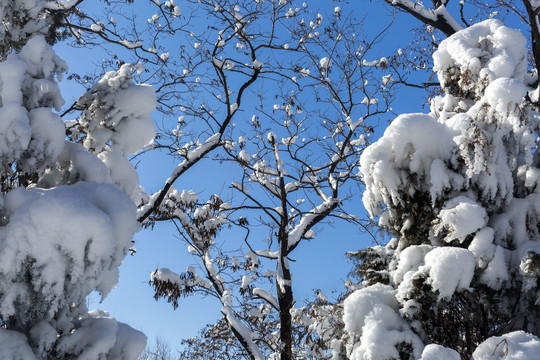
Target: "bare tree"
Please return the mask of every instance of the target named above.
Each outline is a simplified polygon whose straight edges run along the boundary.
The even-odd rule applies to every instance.
[[[169,344],[158,338],[157,338],[152,345],[147,345],[147,346],[137,359],[140,360],[173,360],[174,358]]]
[[[221,195],[213,195],[207,203],[201,203],[195,193],[186,190],[169,192],[165,201],[154,215],[149,217],[150,222],[173,220],[177,226],[181,238],[188,243],[191,252],[199,261],[202,274],[198,275],[194,267],[179,275],[167,269],[156,270],[151,279],[158,297],[165,297],[177,307],[179,297],[198,293],[213,296],[220,301],[223,314],[232,332],[251,359],[262,359],[268,348],[283,359],[292,359],[304,350],[306,345],[296,341],[291,314],[295,302],[289,263],[297,246],[315,237],[317,225],[338,219],[351,222],[365,228],[366,224],[350,213],[346,205],[358,190],[359,180],[355,171],[359,155],[368,142],[378,117],[388,112],[391,95],[388,85],[393,81],[385,72],[387,58],[369,58],[382,34],[375,34],[369,41],[363,34],[362,24],[338,7],[328,14],[311,13],[306,10],[282,8],[277,13],[274,3],[271,14],[258,14],[257,18],[273,19],[268,28],[259,28],[254,20],[248,23],[258,31],[252,34],[247,26],[243,28],[242,46],[263,51],[262,56],[253,56],[249,66],[260,70],[261,84],[255,95],[256,105],[250,107],[247,122],[234,128],[222,142],[224,151],[217,153],[216,160],[234,163],[240,170],[238,178],[231,185],[236,194],[228,204]],[[279,319],[279,333],[261,334],[237,309],[253,299],[261,299]],[[226,56],[218,59],[214,54],[211,60],[226,85],[228,72],[243,71],[243,64]],[[243,229],[244,235],[233,234],[244,243],[229,248],[219,233],[225,224]],[[210,106],[205,105],[194,111],[211,114]],[[263,279],[271,280],[267,289],[258,286]],[[326,356],[322,347],[314,357]]]

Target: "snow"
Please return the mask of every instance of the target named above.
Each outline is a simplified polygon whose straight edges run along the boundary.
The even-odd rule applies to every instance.
[[[473,278],[495,290],[503,288],[515,272],[515,264],[523,264],[525,253],[537,251],[537,233],[526,233],[526,222],[535,220],[540,212],[537,186],[540,176],[531,169],[537,120],[523,105],[529,88],[525,85],[526,57],[524,37],[493,20],[472,26],[443,42],[435,55],[435,68],[443,85],[444,95],[433,100],[430,114],[404,114],[391,123],[381,140],[369,147],[361,158],[360,169],[367,188],[363,200],[372,217],[380,217],[382,225],[400,224],[395,234],[408,241],[405,234],[421,221],[427,223],[426,236],[396,247],[388,285],[365,285],[345,299],[343,319],[346,333],[355,341],[347,349],[349,359],[385,359],[399,357],[396,346],[410,343],[415,359],[460,358],[455,351],[433,344],[424,347],[422,329],[404,319],[405,300],[414,278],[424,276],[441,300],[470,289]],[[144,336],[99,311],[86,312],[84,297],[95,288],[105,296],[117,283],[117,268],[127,252],[132,236],[139,228],[135,215],[142,196],[136,171],[125,157],[151,145],[156,131],[150,113],[157,107],[154,88],[132,82],[136,65],[126,65],[116,72],[110,72],[78,102],[85,109],[80,121],[84,146],[65,141],[62,122],[52,109],[58,109],[62,103],[54,77],[66,67],[39,37],[32,37],[33,46],[11,54],[0,65],[1,118],[9,119],[0,123],[0,155],[38,173],[40,180],[33,189],[18,188],[0,197],[4,225],[0,226],[0,278],[0,311],[9,320],[19,314],[28,317],[17,320],[35,325],[25,334],[0,329],[1,342],[9,342],[6,358],[27,358],[49,350],[57,341],[59,350],[81,359],[136,357],[145,343]],[[479,359],[498,352],[501,342],[512,355],[534,348],[538,352],[538,337],[518,332],[485,341],[475,353]],[[288,250],[313,233],[311,229],[318,217],[339,204],[340,199],[323,197],[323,201],[301,217],[289,231]],[[186,150],[185,157],[167,180],[167,186],[220,142],[221,134],[215,134],[202,144]],[[232,295],[222,282],[219,290],[226,320],[254,347],[255,337],[234,314]],[[196,206],[197,194],[166,188],[152,196],[142,212],[152,207],[160,194],[167,194],[170,204],[177,200],[188,208]],[[427,195],[426,212],[399,222],[400,210],[407,206],[407,199]],[[440,16],[451,21],[444,5],[432,11],[410,0],[394,0],[405,7],[415,6],[422,15],[435,20]],[[208,219],[209,210],[201,206],[192,214],[207,230],[225,223],[225,218]],[[277,154],[277,171],[263,165],[255,169],[264,176],[285,176]],[[151,276],[180,283],[180,276],[162,268]],[[214,281],[220,277],[207,253],[203,264]],[[260,288],[252,292],[277,308],[277,300]],[[263,251],[246,254],[254,271],[260,255],[277,256]],[[328,70],[331,64],[329,57],[319,59],[319,70]],[[278,154],[275,134],[269,133],[267,138]],[[246,163],[252,159],[244,149],[237,156]],[[520,120],[521,114],[531,114],[531,127]],[[286,192],[297,190],[299,182],[287,183]],[[286,146],[294,145],[296,136],[281,139]],[[514,198],[517,183],[527,188]],[[243,276],[242,288],[248,287],[252,277]],[[254,59],[252,67],[259,71],[264,64]],[[291,285],[278,274],[278,286]],[[474,92],[475,103],[461,97]],[[243,184],[232,183],[235,188],[247,194]],[[127,47],[140,47],[140,43],[122,42]],[[237,112],[238,104],[230,104],[229,113]],[[30,273],[31,285],[20,280]],[[366,98],[366,104],[376,104],[376,98]],[[99,24],[93,24],[92,31],[103,31]],[[353,129],[361,123],[346,120]],[[377,66],[386,62],[385,58],[372,63]],[[308,76],[310,70],[302,68],[301,75]],[[264,185],[277,191],[270,181]],[[488,130],[498,129],[492,138]]]
[[[422,353],[420,360],[460,360],[461,358],[459,354],[454,350],[435,344],[428,344],[424,349]]]
[[[42,179],[43,185],[50,187],[59,185],[59,178],[66,175],[63,169],[69,169],[68,176],[82,180],[96,182],[104,184],[112,182],[110,171],[104,163],[97,157],[87,151],[82,145],[69,142],[66,142],[62,153],[57,160],[58,164],[56,169],[46,172]]]
[[[374,360],[383,360],[400,357],[396,345],[403,343],[410,344],[416,357],[420,356],[423,345],[419,337],[413,333],[407,324],[399,315],[397,311],[399,304],[395,297],[395,291],[391,286],[377,284],[356,291],[349,296],[344,302],[343,319],[346,331],[349,335],[360,339],[351,350],[348,359],[355,360],[369,359]]]
[[[418,246],[411,246],[406,248],[399,254],[399,258],[397,268],[393,271],[392,275],[392,279],[394,283],[401,283],[403,280],[406,274],[411,272],[415,274],[419,267],[424,264],[424,256],[434,248],[430,245],[420,245]]]
[[[537,358],[540,351],[540,339],[534,335],[521,331],[515,331],[501,336],[491,337],[484,341],[477,347],[472,356],[472,360],[494,360],[498,359],[513,360],[528,360]]]
[[[344,313],[343,318],[345,326],[345,330],[351,333],[358,333],[360,334],[365,323],[365,318],[377,303],[385,304],[391,308],[395,308],[399,305],[395,297],[395,292],[391,287],[382,285],[379,284],[359,290],[350,295],[344,302]]]
[[[519,81],[523,81],[527,69],[526,38],[517,30],[506,27],[498,20],[492,19],[476,24],[457,33],[441,42],[438,49],[434,54],[434,69],[438,74],[441,84],[446,85],[450,79],[445,73],[451,72],[455,74],[467,72],[468,77],[458,77],[459,84],[464,88],[473,90],[479,96],[485,90],[481,88],[472,88],[478,85],[489,83],[499,78],[514,78]]]
[[[138,218],[144,217],[151,208],[153,207],[159,196],[166,189],[170,189],[170,187],[178,177],[203,157],[215,146],[220,143],[221,133],[216,133],[208,138],[205,142],[194,149],[187,151],[186,159],[179,164],[172,172],[168,179],[166,180],[165,187],[159,191],[151,195],[146,205],[139,207],[138,212]]]
[[[135,204],[140,204],[142,197],[142,189],[140,186],[139,178],[136,170],[126,157],[116,152],[105,152],[98,155],[99,159],[107,166],[110,172],[110,177],[112,182],[118,185],[121,190],[128,195]]]
[[[77,359],[82,360],[109,359],[117,358],[134,359],[141,353],[146,345],[146,337],[140,332],[131,328],[125,324],[119,323],[107,313],[97,310],[95,310],[80,318],[80,328],[72,333],[62,338],[59,342],[57,347],[60,352],[77,354]]]
[[[238,155],[238,159],[245,163],[249,163],[249,162],[251,158],[248,152],[242,149]]]
[[[447,201],[444,207],[440,210],[437,222],[434,228],[435,235],[444,231],[449,231],[443,240],[450,242],[457,239],[461,242],[465,241],[466,236],[473,233],[482,228],[487,224],[488,217],[485,209],[478,203],[465,196],[458,196]]]
[[[71,304],[84,302],[86,295],[96,288],[105,296],[115,286],[118,274],[117,269],[131,244],[131,239],[139,227],[135,219],[135,207],[132,201],[115,186],[80,182],[69,186],[61,186],[48,190],[33,189],[29,190],[18,189],[10,192],[4,196],[5,211],[10,223],[0,229],[0,237],[3,245],[0,251],[0,275],[3,279],[1,285],[0,310],[4,316],[12,316],[15,312],[32,314],[39,308],[35,300],[41,299],[40,316],[50,319],[58,310]],[[34,290],[30,290],[18,279],[20,271],[28,270],[33,273],[32,284]],[[19,301],[10,296],[12,289],[25,298],[24,294],[33,294],[34,301]],[[24,321],[33,321],[30,317]],[[35,289],[41,289],[38,294]]]
[[[78,105],[85,109],[80,119],[81,125],[88,128],[88,135],[84,144],[87,149],[95,149],[99,152],[110,142],[112,150],[132,155],[153,142],[156,132],[150,113],[155,110],[157,102],[154,88],[148,85],[131,83],[133,72],[139,70],[139,64],[125,64],[117,71],[107,72],[101,80],[93,86],[92,90],[83,95],[78,101]]]
[[[171,284],[175,284],[181,287],[188,286],[199,286],[203,288],[209,289],[213,288],[212,287],[211,283],[195,273],[195,269],[191,267],[186,268],[186,273],[192,273],[193,278],[188,279],[184,280],[176,273],[167,268],[161,268],[156,270],[151,273],[150,280],[155,281],[170,282]]]
[[[256,360],[264,360],[264,356],[263,356],[255,342],[257,335],[247,328],[236,316],[234,312],[229,304],[230,300],[221,300],[224,304],[221,311],[226,318],[229,324],[234,330],[240,334],[243,339],[247,342],[247,346],[250,352],[252,357]],[[230,294],[226,293],[221,297],[223,298],[229,296],[230,298]]]
[[[256,70],[261,70],[264,65],[261,61],[256,59],[256,60],[253,61],[253,68]]]
[[[469,251],[465,249],[454,247],[437,247],[425,255],[425,265],[419,270],[430,273],[428,281],[431,285],[434,291],[438,291],[439,295],[439,299],[451,297],[455,291],[466,290],[468,289],[474,275],[475,263],[474,255]]]
[[[329,57],[322,57],[319,62],[321,71],[322,70],[327,70],[329,69],[331,65],[331,61]]]
[[[504,284],[504,282],[510,280],[510,276],[507,262],[506,258],[507,252],[504,248],[500,246],[496,246],[495,251],[493,257],[480,277],[480,281],[493,289],[498,290],[502,288]]]
[[[56,10],[57,9],[67,9],[71,8],[76,5],[77,5],[78,1],[79,0],[63,0],[59,2],[49,2],[45,4],[44,4],[47,8]]]
[[[259,258],[257,254],[251,251],[250,251],[243,256],[250,261],[249,262],[249,263],[252,270],[254,270],[258,267],[259,263]]]
[[[6,359],[19,360],[36,360],[38,359],[32,350],[28,343],[26,337],[22,333],[5,329],[0,329],[0,344],[3,344],[0,348],[0,358]]]
[[[32,158],[26,160],[25,168],[41,168],[47,163],[47,159],[56,159],[62,153],[64,146],[64,125],[58,115],[53,113],[49,108],[34,108],[28,112],[28,116],[31,134],[40,134],[40,137],[34,136],[29,143],[26,151],[33,154]]]
[[[432,100],[430,114],[415,114],[401,115],[390,124],[382,138],[364,151],[360,161],[360,170],[366,185],[363,201],[372,217],[379,217],[379,224],[386,226],[397,224],[393,230],[404,235],[414,226],[427,226],[429,237],[423,240],[433,246],[441,246],[455,241],[467,245],[469,250],[446,246],[425,253],[429,245],[398,250],[399,260],[392,271],[392,278],[399,290],[398,299],[406,299],[412,289],[411,278],[427,273],[434,291],[439,291],[439,299],[451,297],[454,292],[469,289],[475,268],[478,269],[478,281],[496,290],[506,286],[529,250],[538,251],[537,243],[526,230],[531,228],[527,220],[538,217],[536,190],[539,178],[534,169],[532,155],[535,150],[535,127],[537,114],[527,107],[525,98],[529,89],[526,84],[526,43],[519,31],[509,29],[496,20],[488,20],[463,30],[443,41],[434,55],[434,69],[437,73],[445,94]],[[411,216],[405,208],[404,193],[412,198],[428,193],[431,201],[429,210],[433,215],[426,225],[416,222],[417,216]],[[514,197],[521,183],[528,187],[518,192],[531,194],[522,199]],[[405,215],[398,217],[405,210]]]
[[[294,145],[296,142],[298,138],[299,137],[295,135],[295,136],[284,138],[281,139],[281,141],[284,145],[289,146]]]
[[[40,327],[30,333],[45,351],[57,339],[56,330],[47,323],[75,304],[85,304],[86,296],[96,288],[105,297],[118,281],[118,267],[129,249],[133,235],[140,227],[135,217],[136,209],[134,203],[114,185],[79,181],[74,185],[56,187],[49,190],[19,188],[4,195],[4,211],[9,222],[0,229],[0,241],[2,245],[0,252],[0,310],[4,321],[23,327],[35,324]],[[85,345],[78,340],[76,346],[68,339],[80,337],[87,338],[94,330],[85,328],[89,321],[82,321],[68,338],[62,336],[58,351],[82,351]],[[144,335],[128,327],[123,327],[129,334],[124,335],[126,344],[134,335],[139,345],[126,345],[131,353],[143,349],[146,341]],[[105,344],[93,343],[89,338],[85,344],[108,352],[112,346],[121,346],[113,336]],[[71,310],[84,317],[84,306]],[[95,359],[95,353],[88,349],[88,359]],[[108,324],[116,329],[116,321],[111,318]],[[30,281],[20,275],[26,273],[31,275]]]
[[[290,249],[296,247],[306,233],[311,227],[316,218],[322,213],[334,207],[339,203],[339,199],[329,198],[322,203],[305,214],[297,225],[289,232],[288,237],[288,248]]]
[[[515,79],[507,78],[498,78],[489,84],[485,91],[485,98],[487,102],[499,112],[503,113],[509,110],[509,106],[513,105],[514,107],[520,104],[527,94],[527,87],[522,82]]]
[[[443,191],[449,189],[453,187],[459,188],[463,186],[465,179],[460,175],[450,170],[446,165],[441,159],[435,159],[431,164],[429,178],[430,186],[429,190],[432,201],[433,202],[443,194]]]
[[[132,49],[141,48],[143,45],[141,41],[137,41],[135,42],[124,39],[119,41],[121,44],[129,49]]]
[[[442,94],[431,99],[429,113],[399,115],[388,127],[380,139],[366,148],[360,159],[360,174],[365,184],[363,202],[371,217],[395,237],[386,247],[374,247],[363,253],[375,268],[345,301],[343,317],[346,335],[340,340],[348,359],[400,358],[393,351],[392,336],[414,342],[402,324],[414,330],[420,344],[413,347],[411,357],[424,360],[457,359],[464,355],[463,349],[476,341],[466,332],[481,333],[481,328],[474,321],[484,322],[500,336],[490,338],[474,349],[473,359],[534,359],[540,352],[540,340],[534,334],[538,326],[534,313],[538,304],[538,260],[540,252],[540,181],[538,145],[539,113],[534,101],[539,96],[535,76],[527,73],[527,41],[519,31],[508,28],[499,21],[491,19],[473,25],[443,40],[434,55],[434,68],[441,84]],[[443,18],[458,30],[443,5],[433,10],[426,9],[420,1],[394,0],[393,5],[434,21]],[[448,334],[463,343],[446,349],[448,330],[440,328],[439,319],[461,329],[458,334]],[[401,331],[399,335],[387,333],[397,329]],[[488,316],[482,320],[479,308]],[[379,62],[369,63],[366,59],[366,65],[377,66]]]
[[[197,203],[198,199],[198,195],[194,192],[191,190],[183,190],[179,198],[182,202],[184,204],[189,207],[192,207]]]
[[[477,266],[484,269],[486,265],[493,257],[496,247],[493,243],[495,233],[494,229],[489,227],[485,227],[476,233],[471,243],[468,248],[474,255],[477,262]]]
[[[104,29],[103,28],[101,25],[97,24],[92,24],[91,26],[91,30],[95,32],[100,32]]]
[[[420,277],[425,277],[432,288],[432,292],[437,292],[439,300],[445,298],[449,299],[457,291],[468,290],[474,275],[475,263],[475,259],[473,253],[463,248],[451,247],[433,247],[429,245],[421,245],[419,246],[411,246],[403,250],[399,255],[399,261],[396,269],[391,272],[391,276],[394,283],[399,285],[396,296],[399,301],[406,301],[411,298],[411,294],[415,291],[413,281]],[[404,311],[408,313],[410,304],[403,303]]]
[[[241,289],[246,289],[254,278],[254,277],[253,273],[252,275],[246,275],[242,276]]]
[[[231,185],[234,188],[240,191],[245,194],[248,194],[249,190],[242,184],[237,182],[232,182]]]
[[[111,358],[118,356],[125,358],[134,358],[143,350],[146,345],[146,337],[141,333],[117,322],[106,313],[98,310],[95,310],[90,312],[85,316],[80,319],[81,325],[80,329],[63,338],[58,344],[58,348],[61,352],[65,352],[78,354],[76,359],[85,360],[89,360]]]
[[[431,164],[437,159],[447,159],[452,156],[455,145],[452,139],[456,135],[453,130],[438,122],[432,116],[424,114],[408,114],[398,116],[385,131],[383,137],[364,151],[360,161],[360,171],[366,183],[366,190],[363,195],[364,205],[373,217],[380,215],[380,209],[376,204],[382,202],[396,204],[400,202],[401,196],[398,189],[402,186],[400,178],[402,171],[406,170],[424,177],[431,172]],[[440,181],[433,178],[435,183]]]
[[[263,299],[269,303],[274,309],[279,309],[279,305],[277,299],[270,293],[263,289],[259,288],[254,288],[252,292],[254,296],[257,296]]]
[[[216,66],[216,67],[221,69],[223,66],[223,62],[217,58],[215,57],[213,57],[212,60],[213,65]]]
[[[3,120],[0,126],[0,154],[3,160],[0,171],[9,171],[5,166],[16,161],[23,170],[29,172],[36,170],[42,171],[46,166],[50,165],[63,150],[64,142],[64,126],[59,116],[51,111],[50,106],[58,110],[64,103],[59,91],[58,85],[54,79],[54,74],[58,74],[64,71],[66,67],[65,63],[57,57],[41,35],[30,39],[19,54],[10,54],[5,61],[0,62],[0,95],[2,106],[0,110],[0,116]]]

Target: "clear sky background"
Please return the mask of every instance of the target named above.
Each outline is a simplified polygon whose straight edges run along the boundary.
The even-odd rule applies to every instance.
[[[187,251],[187,246],[175,237],[176,230],[169,224],[158,224],[153,231],[143,230],[135,236],[135,246],[138,252],[133,256],[127,256],[120,269],[120,281],[117,288],[100,304],[98,294],[92,294],[88,299],[90,309],[97,308],[108,311],[118,320],[144,332],[150,340],[161,338],[175,348],[179,347],[180,339],[195,336],[204,325],[215,322],[220,315],[221,304],[213,298],[190,297],[181,300],[179,308],[173,311],[172,306],[163,300],[156,302],[153,298],[154,293],[148,282],[151,272],[157,268],[168,267],[176,271],[181,271],[195,263]],[[291,265],[295,297],[300,300],[310,297],[313,289],[320,289],[331,298],[335,298],[343,289],[343,282],[352,266],[345,257],[346,252],[360,249],[372,244],[369,236],[344,223],[337,223],[334,228],[326,227],[312,240],[301,245],[293,254],[297,261]],[[206,192],[228,187],[231,179],[213,177],[215,163],[205,161],[182,178],[177,188],[192,189],[197,192]],[[152,159],[144,159],[138,169],[142,184],[149,193],[160,189],[176,163],[167,157],[151,155]],[[105,55],[98,49],[76,49],[60,44],[54,49],[67,63],[72,73],[92,72]],[[387,10],[380,0],[359,0],[342,6],[345,11],[352,6],[358,17],[362,16],[362,8],[367,12],[366,29],[379,29],[382,23],[390,21]],[[383,41],[385,47],[379,49],[381,56],[387,56],[407,45],[409,40],[408,31],[412,24],[418,24],[410,17],[402,14]],[[423,91],[406,90],[401,92],[393,105],[395,113],[421,112],[425,95]],[[76,84],[65,79],[61,85],[68,106],[84,91]],[[356,199],[357,215],[364,216],[360,192]],[[341,2],[315,1],[321,6],[328,6],[330,10]],[[383,119],[374,137],[380,136],[389,118]],[[162,114],[156,112],[153,117],[156,122],[162,121]],[[93,7],[103,3],[95,1]],[[223,241],[227,240],[225,231]],[[142,0],[135,3],[145,4]]]

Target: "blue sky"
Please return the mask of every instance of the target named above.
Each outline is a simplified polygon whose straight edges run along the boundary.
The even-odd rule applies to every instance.
[[[175,311],[164,300],[154,301],[152,288],[148,284],[150,273],[157,268],[166,267],[181,271],[194,263],[184,244],[175,237],[175,231],[170,224],[158,224],[153,231],[145,230],[138,233],[135,238],[137,253],[126,258],[120,269],[120,281],[117,288],[100,304],[98,294],[89,296],[89,307],[109,311],[112,316],[144,332],[151,340],[159,336],[174,348],[179,345],[180,339],[195,336],[204,325],[215,321],[220,315],[220,304],[213,298],[192,297],[181,300],[179,308]],[[343,288],[343,282],[352,265],[345,258],[346,251],[356,250],[372,244],[370,238],[353,227],[341,222],[333,228],[327,227],[318,233],[316,238],[298,248],[293,255],[298,260],[292,265],[294,293],[298,300],[312,296],[312,289],[320,289],[330,297],[336,296]],[[150,192],[158,190],[176,164],[168,158],[162,156],[152,157],[141,160],[138,170],[142,185]],[[182,178],[177,188],[193,189],[198,193],[229,186],[226,178],[216,183],[215,178],[209,175],[214,171],[213,163],[206,161]],[[68,64],[71,71],[81,73],[92,70],[106,55],[98,49],[90,50],[73,49],[61,44],[56,47],[56,51]],[[385,47],[380,49],[380,56],[387,55],[408,43],[403,36],[414,20],[403,14],[396,25],[383,41]],[[401,93],[393,106],[395,113],[422,111],[421,105],[424,100],[423,92],[408,90]],[[366,33],[371,27],[380,27],[381,19],[388,20],[387,11],[381,7],[381,1],[368,2],[363,0],[356,3],[359,17],[361,8],[365,8],[369,15],[366,19]],[[66,80],[62,83],[63,93],[68,104],[79,96],[82,89]],[[358,211],[357,215],[362,215],[361,194],[355,200],[354,206]],[[383,121],[375,136],[379,135],[386,125]],[[153,118],[159,122],[162,115],[156,112]],[[330,2],[317,2],[325,5]]]

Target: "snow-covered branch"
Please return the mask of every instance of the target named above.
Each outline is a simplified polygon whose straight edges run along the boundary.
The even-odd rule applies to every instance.
[[[177,179],[214,149],[220,145],[221,134],[217,133],[208,138],[203,144],[192,150],[188,150],[184,160],[175,168],[165,183],[165,185],[162,189],[151,196],[148,203],[138,209],[138,221],[143,222],[158,208]]]
[[[428,9],[420,3],[410,0],[384,0],[388,3],[407,12],[426,24],[434,27],[442,31],[445,35],[449,36],[462,29],[462,27],[448,12],[445,6],[446,2],[439,4],[439,6],[434,9]]]
[[[256,360],[263,360],[265,359],[260,350],[256,344],[257,335],[244,325],[238,318],[227,301],[223,301],[224,304],[221,310],[230,326],[233,332],[244,346],[248,352],[251,359]],[[225,294],[224,297],[230,296],[229,294]]]

